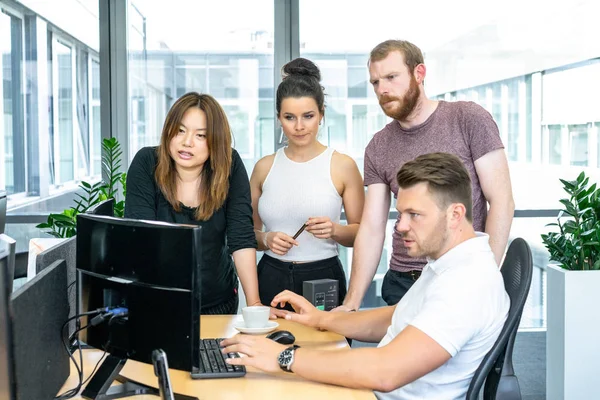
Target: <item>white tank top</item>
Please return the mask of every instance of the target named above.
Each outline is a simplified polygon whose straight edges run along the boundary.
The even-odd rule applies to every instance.
[[[334,149],[328,148],[316,157],[306,162],[299,163],[289,159],[282,148],[276,152],[273,164],[262,186],[262,193],[258,203],[258,213],[267,231],[280,231],[293,236],[304,223],[311,217],[328,216],[333,223],[339,223],[342,205],[342,198],[335,187],[331,177],[331,162]],[[286,255],[282,256],[275,254],[270,250],[265,252],[270,256],[284,261],[314,261],[329,258],[338,255],[337,243],[332,239],[318,239],[305,230],[295,240],[300,244],[291,248]]]

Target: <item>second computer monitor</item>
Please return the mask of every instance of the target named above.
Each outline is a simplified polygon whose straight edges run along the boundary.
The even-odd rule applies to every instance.
[[[127,318],[119,319],[88,328],[86,342],[96,348],[106,348],[113,356],[150,363],[152,350],[162,348],[168,355],[170,367],[193,372],[199,365],[200,312],[201,228],[197,226],[181,225],[80,214],[77,221],[77,258],[79,313],[106,307],[122,307],[128,310]]]

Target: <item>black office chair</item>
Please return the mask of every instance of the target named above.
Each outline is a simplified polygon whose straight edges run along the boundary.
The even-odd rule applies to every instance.
[[[115,198],[109,198],[107,199],[95,204],[86,211],[87,214],[90,214],[106,216],[114,216],[114,210]]]
[[[505,400],[516,400],[521,399],[520,387],[512,365],[512,352],[524,305],[531,285],[533,262],[530,248],[526,241],[521,238],[515,238],[509,247],[501,269],[506,290],[511,302],[507,319],[499,336],[492,348],[484,358],[474,375],[469,387],[466,398],[468,400],[477,400],[482,386],[485,382],[483,400],[490,400],[500,399]]]
[[[13,284],[15,273],[15,257],[16,241],[10,237],[0,232],[0,250],[6,257],[6,269],[7,277],[6,275],[8,293],[12,293],[13,289]]]
[[[2,190],[0,190],[0,234],[4,233],[5,231],[6,218],[7,206],[7,195],[6,191]]]

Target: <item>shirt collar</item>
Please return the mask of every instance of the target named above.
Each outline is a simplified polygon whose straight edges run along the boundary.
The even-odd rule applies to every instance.
[[[474,253],[486,251],[491,251],[489,244],[489,235],[481,232],[476,232],[476,237],[467,240],[450,249],[450,250],[436,260],[427,258],[428,262],[427,266],[432,269],[433,272],[439,275],[452,266],[460,262],[464,257]]]

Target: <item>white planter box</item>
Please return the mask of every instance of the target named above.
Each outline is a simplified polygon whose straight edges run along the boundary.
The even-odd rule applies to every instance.
[[[569,271],[549,264],[547,272],[547,337],[546,352],[547,356],[546,393],[548,400],[575,400],[600,399],[600,271]]]

